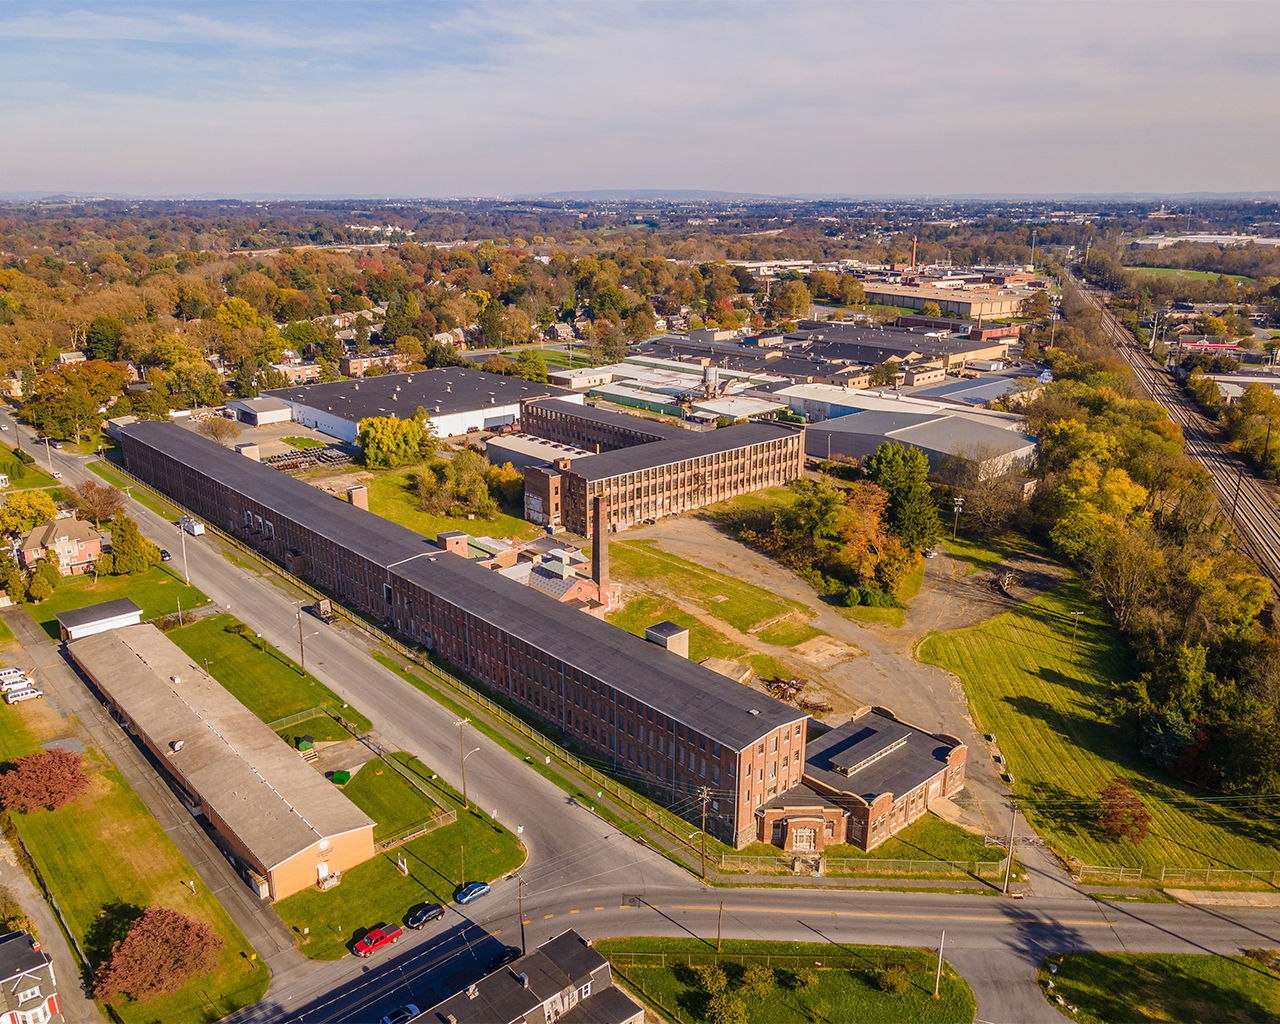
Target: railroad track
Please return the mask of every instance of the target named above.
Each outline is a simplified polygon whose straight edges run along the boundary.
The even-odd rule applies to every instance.
[[[1182,430],[1188,454],[1208,470],[1216,497],[1261,569],[1280,590],[1280,508],[1273,489],[1255,476],[1240,456],[1216,438],[1217,432],[1165,370],[1156,365],[1105,305],[1098,291],[1073,276],[1073,281],[1085,299],[1099,311],[1104,328],[1115,343],[1118,351],[1144,388]]]

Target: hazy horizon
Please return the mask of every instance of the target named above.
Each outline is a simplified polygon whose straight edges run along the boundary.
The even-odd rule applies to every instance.
[[[1280,33],[1280,4],[1262,3],[1060,3],[538,4],[56,4],[9,3],[0,12],[0,80],[10,98],[8,153],[0,193],[193,197],[491,197],[574,192],[709,191],[780,196],[947,197],[1042,197],[1276,192],[1280,145],[1272,129],[1280,71],[1271,46]]]

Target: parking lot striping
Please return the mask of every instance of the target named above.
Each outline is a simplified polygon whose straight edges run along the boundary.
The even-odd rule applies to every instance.
[[[555,916],[552,914],[546,914],[543,919],[545,920],[553,918]]]
[[[1052,924],[1068,926],[1097,926],[1115,928],[1111,921],[1087,920],[1066,920],[1044,919],[1031,916],[1007,917],[969,915],[942,915],[844,911],[800,910],[793,908],[774,908],[732,907],[725,905],[725,911],[782,914],[793,914],[805,916],[823,915],[827,916],[890,919],[924,920],[929,921],[944,920],[992,923],[1011,923]],[[705,911],[719,911],[721,906],[675,905],[670,909]]]

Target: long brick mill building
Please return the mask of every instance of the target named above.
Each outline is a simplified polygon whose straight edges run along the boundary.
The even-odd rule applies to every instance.
[[[545,439],[601,452],[581,458],[557,459],[550,467],[525,467],[525,518],[542,525],[562,528],[589,537],[594,529],[592,511],[598,499],[608,505],[607,527],[614,532],[647,520],[675,515],[753,491],[787,484],[801,476],[804,458],[804,429],[770,422],[757,422],[705,431],[691,430],[554,399],[526,403],[522,411],[522,431]]]
[[[122,446],[128,470],[203,518],[354,608],[384,622],[557,730],[604,768],[700,821],[699,788],[709,788],[707,830],[731,845],[742,846],[758,838],[757,808],[802,781],[807,714],[502,576],[401,527],[168,422],[137,422],[122,429]]]

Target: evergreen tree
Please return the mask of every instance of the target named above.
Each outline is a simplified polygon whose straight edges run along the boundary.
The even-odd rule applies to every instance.
[[[115,575],[132,575],[144,572],[152,566],[160,563],[160,551],[157,545],[142,536],[135,521],[129,517],[119,513],[111,521],[113,568]]]
[[[869,477],[888,494],[888,520],[891,528],[910,549],[920,551],[933,547],[942,536],[942,527],[927,479],[929,468],[927,456],[920,450],[893,441],[884,443],[865,460],[864,469]]]

